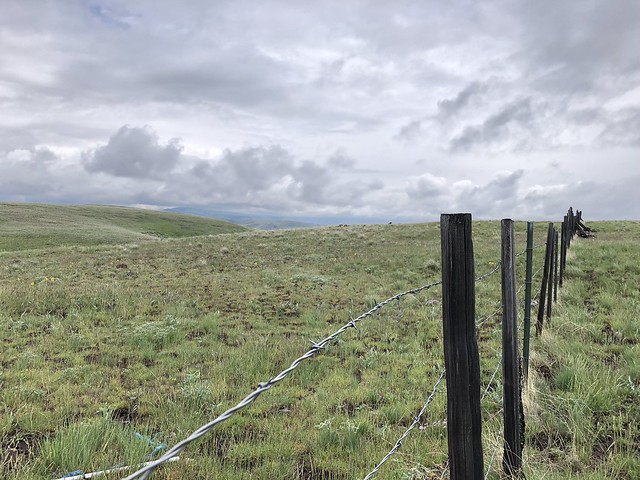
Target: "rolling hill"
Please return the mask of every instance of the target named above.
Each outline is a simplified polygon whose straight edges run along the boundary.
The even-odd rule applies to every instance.
[[[86,246],[108,244],[134,243],[162,238],[172,238],[242,232],[245,228],[226,221],[181,214],[117,206],[79,205],[61,205],[18,203],[0,203],[0,251],[10,251],[76,245]]]

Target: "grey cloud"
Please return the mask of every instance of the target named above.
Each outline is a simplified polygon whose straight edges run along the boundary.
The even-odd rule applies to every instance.
[[[159,144],[157,135],[148,127],[135,127],[123,126],[110,138],[107,144],[96,149],[83,153],[84,166],[88,172],[101,172],[120,177],[146,179],[159,179],[164,174],[172,170],[177,164],[181,154],[182,147],[177,139],[172,139],[165,147]]]
[[[522,10],[513,13],[526,21],[522,22],[524,43],[522,53],[527,55],[530,76],[534,78],[533,85],[546,91],[572,95],[590,90],[608,89],[611,81],[615,79],[616,73],[631,79],[631,72],[639,73],[640,59],[634,49],[630,48],[640,36],[640,11],[635,0],[622,0],[615,3],[591,0],[582,2],[578,5],[570,3],[524,2]]]
[[[420,136],[422,132],[422,121],[414,120],[403,126],[393,138],[399,141],[409,142],[414,140]]]
[[[91,174],[76,165],[61,165],[59,156],[46,147],[39,147],[32,150],[15,150],[0,157],[0,194],[3,201],[20,201],[66,203],[66,202],[119,203],[130,201],[145,192],[146,187],[138,181],[135,185],[125,179],[121,179],[107,183],[99,175]]]
[[[326,187],[329,186],[332,180],[332,176],[329,170],[307,160],[300,166],[296,170],[294,174],[295,182],[289,189],[290,193],[294,198],[313,203],[325,203],[328,199],[326,196]]]
[[[509,134],[510,127],[521,125],[526,126],[532,123],[533,115],[530,99],[527,98],[510,104],[505,107],[497,113],[492,115],[479,125],[469,126],[465,127],[461,133],[450,141],[450,149],[454,151],[468,150],[478,145],[484,145],[491,144],[504,138]]]
[[[572,206],[583,211],[585,220],[605,220],[609,219],[628,220],[640,218],[640,190],[638,186],[640,182],[640,175],[633,174],[619,181],[579,181],[574,183],[546,186],[537,185],[528,189],[522,200],[522,204],[526,206],[528,215],[533,219],[559,219],[565,213],[568,206]]]
[[[567,120],[576,125],[585,126],[602,123],[607,121],[607,116],[605,111],[601,108],[579,108],[566,111]]]
[[[525,173],[522,169],[511,172],[504,172],[496,174],[490,181],[482,185],[476,185],[471,180],[454,181],[428,173],[412,178],[405,189],[410,204],[419,205],[421,209],[427,209],[433,217],[441,212],[465,211],[470,212],[478,218],[502,218],[506,216],[513,215],[520,209],[521,181]]]
[[[14,150],[7,155],[0,159],[0,171],[2,171],[2,175],[0,175],[0,191],[4,199],[8,200],[23,201],[27,198],[43,198],[55,193],[57,182],[53,181],[51,173],[48,165],[37,160],[35,152],[30,152],[25,150],[21,151]]]
[[[343,149],[339,149],[335,152],[328,158],[327,163],[330,167],[338,169],[349,169],[353,168],[355,164],[355,160],[348,155]]]
[[[438,111],[442,116],[447,117],[457,114],[461,110],[465,108],[469,104],[472,97],[476,96],[485,91],[486,87],[485,85],[479,82],[472,82],[459,92],[454,98],[438,101],[437,108],[438,106]]]
[[[384,189],[384,182],[376,180],[355,181],[354,169],[355,161],[342,149],[338,149],[322,163],[305,160],[299,161],[286,149],[279,145],[246,147],[238,149],[226,149],[218,159],[208,160],[182,154],[180,145],[174,140],[162,146],[151,127],[133,128],[125,126],[112,135],[107,144],[94,150],[83,152],[85,172],[133,180],[146,180],[136,200],[140,203],[214,204],[218,203],[277,208],[307,208],[311,205],[342,207],[361,205],[366,194]],[[192,164],[189,168],[174,169],[179,162]]]
[[[410,181],[410,182],[406,191],[408,196],[413,199],[418,199],[422,200],[427,199],[433,199],[441,196],[450,191],[451,187],[445,178],[435,176],[429,173],[426,173]]]
[[[482,186],[470,186],[462,190],[458,195],[454,203],[457,209],[474,212],[481,218],[503,218],[512,214],[519,206],[518,196],[520,183],[525,171],[520,169],[513,172],[507,172],[496,175],[494,179]]]
[[[619,113],[606,127],[597,139],[601,144],[609,146],[640,146],[640,108],[634,108],[632,109],[626,109]]]
[[[229,149],[225,150],[221,158],[216,162],[201,160],[190,170],[189,175],[193,181],[201,182],[203,187],[215,194],[222,193],[239,200],[254,192],[258,192],[269,189],[272,185],[285,177],[294,170],[293,158],[290,153],[278,145],[269,147],[249,147],[234,151]]]
[[[267,202],[276,207],[278,202],[291,206],[292,202],[300,205],[335,206],[344,206],[360,204],[367,192],[379,190],[384,187],[384,183],[380,181],[355,182],[342,177],[352,170],[354,161],[340,150],[329,157],[326,166],[308,160],[299,162],[285,149],[278,145],[266,147],[248,147],[233,151],[227,149],[218,161],[199,161],[189,173],[189,179],[182,176],[172,176],[177,183],[169,187],[168,191],[175,191],[175,187],[200,194],[211,200],[239,203],[246,203],[259,206]]]
[[[9,152],[20,149],[30,150],[35,148],[36,140],[32,133],[28,131],[12,128],[0,129],[0,154]]]
[[[143,73],[139,79],[140,84],[148,85],[155,99],[166,101],[203,101],[227,103],[239,106],[248,106],[273,105],[285,100],[295,81],[288,65],[268,57],[250,44],[235,44],[230,46],[218,47],[200,62],[185,62],[181,57],[170,59],[159,68],[155,66],[147,73]]]
[[[126,10],[94,4],[89,6],[89,11],[101,22],[111,27],[126,29],[132,27],[140,16]]]

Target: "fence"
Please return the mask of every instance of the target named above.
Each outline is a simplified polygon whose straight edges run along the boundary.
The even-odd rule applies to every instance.
[[[592,231],[583,222],[581,213],[570,208],[559,232],[550,223],[547,230],[544,266],[533,274],[533,222],[527,223],[527,248],[515,254],[514,222],[507,219],[502,221],[502,254],[494,269],[479,277],[475,278],[471,214],[441,215],[442,280],[394,295],[344,325],[326,338],[312,343],[312,347],[278,375],[263,383],[236,405],[201,427],[169,449],[156,460],[132,467],[118,467],[108,471],[71,476],[78,479],[96,477],[107,473],[136,469],[124,480],[146,479],[162,464],[174,461],[183,449],[254,401],[263,393],[285,378],[303,362],[313,357],[339,336],[387,305],[408,295],[414,295],[442,284],[443,334],[445,366],[422,408],[413,421],[390,450],[364,479],[368,480],[376,475],[387,460],[400,449],[404,440],[419,423],[446,377],[447,399],[448,461],[441,473],[441,480],[448,472],[453,480],[488,478],[500,445],[500,434],[496,434],[496,444],[485,472],[483,458],[481,405],[502,366],[503,380],[503,470],[506,477],[520,477],[522,468],[522,452],[524,445],[524,418],[521,397],[522,384],[528,373],[530,346],[530,326],[533,278],[542,270],[541,288],[538,297],[537,335],[541,335],[545,322],[551,321],[553,302],[557,300],[558,286],[562,287],[568,249],[575,235],[592,236]],[[502,312],[502,356],[484,391],[480,395],[480,373],[477,340],[478,328]],[[476,322],[475,301],[475,285],[499,271],[502,276],[502,299],[495,312]],[[525,291],[523,354],[520,359],[516,297],[523,287]],[[526,281],[516,290],[516,257],[526,254]]]
[[[441,216],[442,242],[444,344],[447,381],[448,437],[450,478],[455,480],[483,478],[482,423],[479,389],[479,361],[475,332],[475,297],[473,277],[473,245],[471,235],[471,216],[467,214]],[[533,223],[529,222],[527,227],[527,259],[525,289],[525,320],[523,346],[523,367],[521,372],[518,342],[516,303],[516,277],[514,243],[514,225],[512,220],[506,219],[502,221],[502,254],[501,258],[502,294],[503,435],[504,441],[503,466],[504,477],[521,478],[525,423],[521,395],[522,379],[528,374],[530,335],[530,318],[532,275]],[[539,296],[536,334],[541,335],[545,321],[550,322],[552,314],[552,302],[557,299],[558,278],[563,279],[567,251],[577,231],[584,236],[591,235],[591,230],[582,223],[580,211],[574,215],[571,207],[562,224],[562,250],[558,252],[558,233],[551,222],[548,226],[542,280]],[[558,257],[563,260],[558,268]]]

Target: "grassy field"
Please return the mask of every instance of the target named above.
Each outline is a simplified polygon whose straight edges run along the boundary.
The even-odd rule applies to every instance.
[[[243,232],[188,238],[49,248],[43,243],[30,250],[0,252],[0,368],[0,477],[14,479],[56,478],[77,470],[88,472],[115,465],[143,462],[155,447],[135,433],[171,445],[233,405],[308,350],[310,346],[386,297],[440,279],[440,232],[437,224],[336,227],[272,232]],[[440,288],[393,302],[328,346],[324,352],[300,365],[289,377],[183,452],[180,461],[155,471],[153,479],[235,479],[361,479],[381,460],[419,411],[442,370]],[[527,433],[524,465],[528,478],[639,478],[640,364],[638,357],[640,294],[640,224],[607,222],[596,225],[598,238],[577,241],[570,252],[566,281],[552,323],[532,345],[531,377],[526,391]],[[378,479],[438,479],[446,462],[445,394],[442,388],[423,420],[379,474]],[[483,387],[500,362],[500,316],[491,316],[500,304],[499,272],[477,285],[477,316],[483,324],[478,333]],[[492,271],[499,256],[499,222],[475,222],[476,274]],[[491,457],[501,425],[501,383],[498,375],[483,401],[486,465]],[[517,224],[518,249],[524,249],[524,224]],[[543,241],[546,224],[536,226],[536,243]],[[518,259],[518,284],[523,281],[524,255]],[[535,250],[535,269],[542,264],[543,250]],[[489,478],[499,478],[500,455]]]
[[[93,246],[91,245],[133,243],[162,238],[185,237],[200,235],[241,232],[246,229],[228,222],[187,215],[124,207],[85,205],[54,205],[15,203],[0,203],[0,251],[22,250],[74,245]]]

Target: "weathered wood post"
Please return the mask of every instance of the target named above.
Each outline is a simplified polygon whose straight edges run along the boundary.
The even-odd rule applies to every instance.
[[[570,230],[568,246],[569,248],[570,246],[575,234],[575,216],[572,207],[569,207],[568,215],[569,217],[569,222]]]
[[[519,478],[522,464],[522,443],[523,435],[522,428],[519,360],[517,323],[516,274],[514,246],[514,225],[512,220],[505,218],[502,222],[502,297],[503,311],[502,330],[503,366],[503,392],[504,444],[503,469],[505,476]]]
[[[554,283],[553,281],[554,289],[553,287],[554,294],[553,296],[554,302],[557,302],[558,278],[558,271],[559,265],[558,267],[559,255],[559,234],[556,229],[554,236],[554,256],[555,254],[554,263],[554,270],[553,277]]]
[[[551,248],[550,255],[549,271],[548,280],[547,296],[546,305],[546,313],[547,323],[551,320],[552,313],[553,291],[553,273],[555,269],[555,239],[556,231],[555,227],[552,227],[550,247]]]
[[[565,215],[562,225],[561,245],[560,260],[560,275],[559,284],[561,288],[563,285],[563,281],[566,264],[567,241],[568,231],[568,216]]]
[[[471,214],[442,214],[441,220],[442,278],[442,293],[444,352],[447,386],[448,448],[451,480],[479,480],[483,478],[483,463],[481,411],[480,404],[480,369],[475,327],[475,286],[471,218]]]
[[[540,335],[542,332],[546,301],[551,258],[553,223],[549,223],[547,235],[543,273],[541,288],[539,299],[539,305],[536,328],[536,334]]]
[[[532,276],[533,246],[533,242],[534,222],[527,222],[527,236],[526,259],[525,288],[524,328],[523,349],[523,366],[525,379],[528,378],[529,355],[530,343],[531,311]]]

